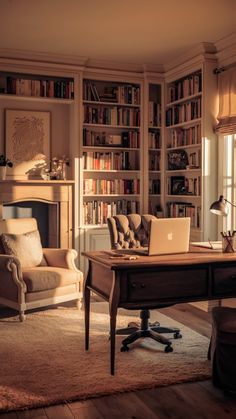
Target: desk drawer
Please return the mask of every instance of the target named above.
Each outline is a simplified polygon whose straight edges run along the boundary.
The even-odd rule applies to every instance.
[[[147,272],[147,271],[131,273],[128,275],[127,288],[128,286],[127,292],[129,302],[150,301],[174,300],[178,299],[183,300],[188,298],[193,299],[196,297],[201,297],[207,294],[207,286],[208,272],[207,268],[197,268],[193,270],[188,268],[184,269],[177,269],[174,271],[168,270],[164,270],[157,272]]]
[[[225,267],[225,265],[221,267],[219,267],[214,269],[213,274],[213,294],[217,296],[222,295],[232,294],[236,295],[236,266]]]

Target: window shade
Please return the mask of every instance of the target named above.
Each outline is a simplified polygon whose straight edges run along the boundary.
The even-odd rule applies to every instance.
[[[217,117],[218,123],[216,127],[216,131],[225,134],[231,134],[236,133],[236,66],[219,74],[219,112]]]

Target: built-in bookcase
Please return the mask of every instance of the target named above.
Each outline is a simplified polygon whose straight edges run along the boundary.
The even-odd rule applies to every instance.
[[[148,120],[147,122],[148,136],[147,140],[148,144],[147,150],[148,154],[148,213],[159,216],[162,215],[161,196],[163,192],[162,187],[162,177],[161,175],[163,167],[162,162],[163,137],[162,128],[162,113],[163,109],[162,104],[162,84],[155,82],[148,82]]]
[[[47,140],[49,143],[46,148],[49,152],[45,159],[50,170],[50,160],[54,157],[67,156],[70,160],[66,175],[68,180],[74,178],[74,162],[73,157],[75,153],[73,148],[74,140],[74,134],[77,128],[77,122],[74,111],[78,100],[78,86],[75,82],[79,76],[71,71],[67,71],[57,66],[52,66],[48,65],[43,71],[37,64],[28,66],[21,63],[17,68],[14,62],[14,65],[6,64],[0,66],[0,116],[3,123],[1,126],[1,150],[6,149],[4,144],[6,132],[5,128],[5,115],[7,109],[43,112],[48,112],[50,123],[49,136]],[[7,172],[7,178],[20,179],[19,175],[15,175],[14,169]],[[40,166],[35,171],[35,175],[40,179]],[[22,174],[23,179],[28,179],[28,174]]]
[[[134,212],[140,212],[140,173],[141,169],[140,154],[140,146],[141,140],[140,136],[141,114],[140,110],[141,96],[140,85],[135,83],[93,79],[83,79],[83,144],[82,148],[83,160],[82,166],[83,180],[82,224],[86,226],[101,226],[106,225],[107,217],[118,214],[126,214]]]
[[[214,234],[214,229],[209,227],[211,223],[208,209],[203,208],[203,203],[207,203],[211,193],[208,189],[210,184],[209,179],[209,152],[214,160],[215,154],[215,136],[213,130],[213,123],[210,127],[210,119],[213,121],[211,112],[213,108],[213,104],[216,100],[216,90],[212,90],[212,82],[208,85],[209,76],[213,79],[213,74],[210,74],[212,67],[205,64],[200,66],[190,73],[185,73],[181,77],[172,79],[166,83],[166,107],[165,116],[166,120],[165,139],[165,212],[167,217],[182,217],[187,216],[191,218],[191,240],[201,240]],[[211,164],[212,190],[215,190],[216,182],[214,164]],[[209,97],[208,110],[206,106],[207,98]]]

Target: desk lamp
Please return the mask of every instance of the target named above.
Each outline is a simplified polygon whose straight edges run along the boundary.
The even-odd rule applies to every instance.
[[[220,195],[219,200],[216,201],[211,204],[210,209],[211,212],[217,215],[226,216],[228,215],[228,210],[227,203],[233,206],[234,207],[236,207],[236,205],[235,205],[223,197],[223,195]]]

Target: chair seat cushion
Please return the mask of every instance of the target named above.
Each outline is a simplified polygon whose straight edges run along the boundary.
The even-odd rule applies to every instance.
[[[45,266],[35,268],[23,269],[22,274],[23,272],[23,278],[26,284],[27,292],[35,292],[53,289],[76,283],[80,281],[82,273],[69,269],[55,267]]]

